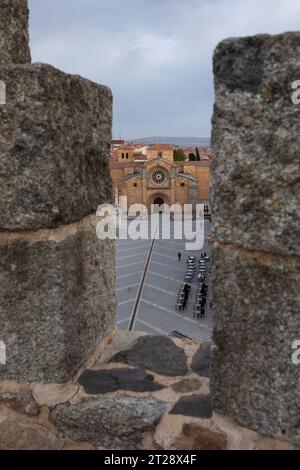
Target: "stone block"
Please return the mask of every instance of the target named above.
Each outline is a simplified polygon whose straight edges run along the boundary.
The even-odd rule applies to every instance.
[[[108,161],[111,138],[112,110],[112,93],[107,87],[98,85],[80,77],[66,74],[48,65],[36,64],[32,65],[20,65],[0,66],[0,78],[6,85],[6,105],[0,105],[0,230],[29,230],[45,228],[52,228],[77,221],[83,217],[95,212],[99,204],[112,201],[112,187]]]
[[[191,369],[196,373],[203,377],[210,377],[211,352],[211,345],[210,343],[206,343],[202,345],[201,345],[198,351],[193,359],[191,366]]]
[[[187,357],[184,350],[176,345],[172,339],[170,338],[159,336],[140,336],[137,340],[131,347],[131,348],[125,351],[121,351],[111,358],[110,362],[122,363],[148,370],[158,374],[170,376],[180,376],[188,374],[187,361]]]
[[[160,390],[164,388],[162,385],[156,383],[153,376],[144,372],[144,371],[140,369],[120,368],[115,369],[93,370],[85,370],[79,379],[79,382],[83,387],[86,393],[92,395],[105,394],[120,391],[144,392],[151,392]]]
[[[61,383],[68,381],[89,357],[99,342],[114,328],[116,311],[114,261],[114,244],[111,240],[99,241],[96,237],[96,217],[86,217],[83,221],[60,229],[12,234],[0,233],[0,320],[1,328],[0,339],[6,343],[7,365],[0,365],[0,379],[11,379],[29,382],[35,381]]]
[[[213,121],[212,197],[213,227],[214,238],[220,242],[235,244],[244,247],[288,254],[300,254],[300,229],[298,221],[300,216],[300,177],[299,173],[300,121],[300,106],[292,103],[292,83],[299,78],[300,31],[274,36],[262,35],[251,37],[225,40],[218,45],[214,57],[214,65],[216,100]]]
[[[134,450],[143,448],[143,442],[145,434],[154,430],[166,410],[166,404],[162,401],[151,398],[134,398],[113,394],[95,398],[87,398],[75,405],[65,404],[59,405],[52,410],[50,414],[50,419],[55,426],[68,437],[75,440],[87,442],[101,448],[116,450]]]
[[[299,283],[300,261],[299,257],[285,256],[277,256],[266,253],[221,246],[215,248],[213,264],[214,331],[213,336],[213,356],[211,386],[214,408],[216,412],[230,417],[243,426],[270,436],[280,434],[296,444],[300,444],[300,366],[293,364],[292,356],[295,351],[292,346],[294,341],[300,339],[300,304]]]
[[[187,395],[179,399],[170,412],[171,415],[180,415],[208,419],[212,417],[212,405],[210,396],[202,395]]]
[[[11,409],[16,412],[21,414],[25,414],[31,416],[35,416],[39,414],[40,409],[33,397],[31,390],[20,390],[18,393],[0,392],[0,403]]]
[[[198,424],[194,423],[184,423],[181,435],[176,439],[175,444],[175,449],[186,450],[225,450],[227,442],[226,435],[222,433],[210,430]]]
[[[62,450],[65,441],[49,426],[47,426],[42,422],[27,419],[18,415],[14,417],[9,417],[5,419],[1,415],[0,426],[0,450],[10,450],[25,451],[34,450]]]
[[[29,45],[28,20],[29,17],[28,4],[27,0],[0,0],[0,64],[8,64],[13,63],[17,64],[30,63],[31,59]]]

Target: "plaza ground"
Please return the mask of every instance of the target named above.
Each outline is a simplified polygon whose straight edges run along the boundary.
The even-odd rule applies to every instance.
[[[194,318],[193,311],[198,284],[196,279],[190,283],[192,288],[187,310],[179,311],[175,309],[178,292],[183,281],[186,268],[186,259],[190,255],[200,258],[201,253],[206,253],[211,257],[211,247],[207,241],[201,251],[186,251],[186,240],[154,240],[128,240],[117,240],[117,253],[116,258],[118,309],[117,328],[121,330],[127,330],[131,328],[136,331],[143,331],[150,334],[169,335],[175,330],[191,338],[207,341],[211,340],[212,326],[212,313],[210,307],[211,292],[210,263],[208,263],[208,276],[206,282],[209,287],[207,299],[205,320]],[[205,237],[210,233],[210,222],[205,219]],[[182,262],[178,261],[178,252],[182,252]]]

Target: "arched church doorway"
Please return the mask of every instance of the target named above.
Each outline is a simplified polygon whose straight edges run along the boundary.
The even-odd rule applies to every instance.
[[[164,199],[161,197],[156,197],[154,200],[153,204],[156,206],[157,206],[156,211],[157,212],[161,214],[163,213],[163,207],[165,203]]]

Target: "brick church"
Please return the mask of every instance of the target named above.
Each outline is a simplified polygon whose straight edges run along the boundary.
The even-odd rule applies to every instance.
[[[182,205],[192,203],[204,204],[209,212],[210,168],[209,149],[202,149],[201,161],[174,161],[173,154],[175,148],[171,145],[146,145],[138,144],[122,145],[121,141],[113,149],[111,154],[110,165],[114,189],[116,197],[127,196],[128,200],[128,207],[136,203],[144,204],[150,210],[152,204],[161,205],[166,204],[171,205],[178,203]]]

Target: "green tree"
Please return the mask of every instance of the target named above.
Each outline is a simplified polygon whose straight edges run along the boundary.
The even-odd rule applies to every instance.
[[[194,154],[196,153],[190,153],[189,156],[189,161],[196,161],[197,159],[196,155]]]
[[[201,159],[200,152],[198,147],[196,147],[195,151],[196,149],[196,159],[197,161],[201,161]]]
[[[185,155],[183,150],[181,149],[174,149],[174,153],[173,155],[174,161],[185,161]]]

